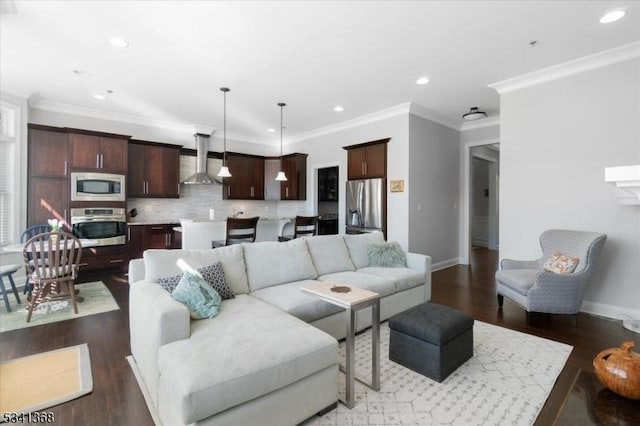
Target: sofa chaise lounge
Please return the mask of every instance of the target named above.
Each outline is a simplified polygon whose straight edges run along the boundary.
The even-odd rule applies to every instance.
[[[132,259],[129,267],[130,297],[130,324],[132,364],[156,420],[164,425],[290,425],[297,424],[336,403],[338,390],[338,340],[345,336],[347,318],[344,311],[300,290],[303,285],[320,280],[356,286],[380,293],[381,298],[381,320],[430,299],[431,283],[430,257],[407,252],[407,267],[386,268],[368,266],[367,248],[370,243],[385,241],[381,233],[357,235],[337,235],[310,237],[283,242],[266,242],[228,246],[211,250],[147,250],[143,259]],[[219,314],[212,319],[191,320],[188,308],[175,300],[157,282],[159,278],[181,273],[175,262],[181,258],[197,268],[221,261],[227,282],[237,296],[222,301]],[[370,308],[357,313],[357,330],[370,327]]]

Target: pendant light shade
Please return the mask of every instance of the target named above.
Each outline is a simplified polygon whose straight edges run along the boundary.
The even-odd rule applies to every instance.
[[[284,103],[278,103],[279,108],[280,106],[281,117],[280,130],[281,130],[280,153],[280,170],[277,175],[275,179],[277,181],[286,181],[288,180],[286,176],[282,166],[283,164],[282,158],[283,154],[283,109],[286,104]]]
[[[476,120],[487,117],[487,113],[483,111],[479,111],[477,107],[471,107],[469,112],[463,115],[462,118],[465,120],[471,121]]]
[[[223,87],[219,90],[223,92],[224,99],[223,114],[223,163],[217,176],[220,177],[230,177],[232,176],[226,164],[226,98],[227,94],[230,90],[229,88]]]

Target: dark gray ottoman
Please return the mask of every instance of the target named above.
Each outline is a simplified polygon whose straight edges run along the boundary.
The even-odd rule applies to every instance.
[[[390,336],[389,359],[437,381],[441,382],[461,365],[473,356],[473,329],[474,319],[460,311],[433,303],[428,302],[416,306],[389,318]]]

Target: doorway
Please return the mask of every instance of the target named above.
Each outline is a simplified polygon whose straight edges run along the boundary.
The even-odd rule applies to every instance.
[[[480,245],[492,250],[499,250],[499,188],[500,166],[500,149],[499,138],[479,141],[467,142],[462,146],[462,175],[461,184],[462,188],[460,218],[461,227],[460,240],[460,264],[470,264],[470,253],[473,247],[474,234],[476,238],[476,243],[485,243]],[[473,174],[473,167],[474,159],[488,162],[488,182],[483,184],[477,183],[480,189],[479,193],[487,204],[486,217],[480,219],[481,223],[477,223],[473,206],[474,181]],[[481,241],[477,238],[477,226],[484,227],[484,236],[480,231]],[[474,228],[474,223],[478,225]]]

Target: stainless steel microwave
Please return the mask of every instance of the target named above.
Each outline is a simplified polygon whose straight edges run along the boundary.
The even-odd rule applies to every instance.
[[[87,172],[71,172],[71,201],[126,201],[125,182],[125,175]]]

